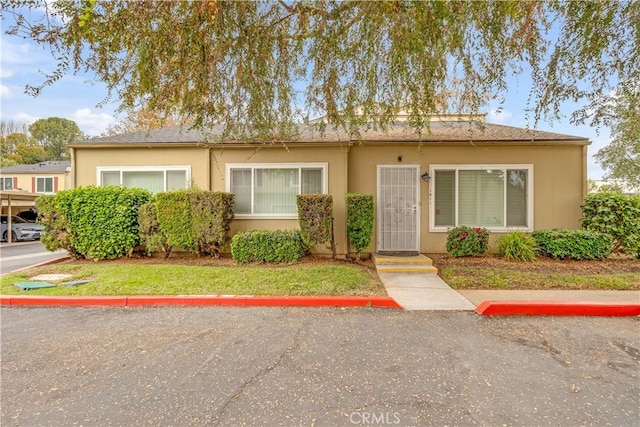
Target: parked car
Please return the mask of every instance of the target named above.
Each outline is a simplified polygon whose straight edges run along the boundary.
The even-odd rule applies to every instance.
[[[37,224],[28,222],[17,216],[12,216],[12,235],[11,237],[12,241],[29,240],[38,240],[44,230],[44,226]],[[8,234],[8,215],[0,215],[0,234],[3,240],[7,242]]]

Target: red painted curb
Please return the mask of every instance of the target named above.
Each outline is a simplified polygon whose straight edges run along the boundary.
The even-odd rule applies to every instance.
[[[476,312],[483,315],[492,316],[523,315],[588,316],[640,316],[640,303],[605,303],[583,302],[547,301],[484,301],[476,308]]]
[[[185,296],[131,296],[127,297],[127,306],[164,306],[168,305],[189,306],[242,306],[246,305],[243,296],[221,296],[217,295],[195,296],[183,295]]]
[[[164,306],[172,305],[187,306],[277,306],[338,307],[364,307],[368,306],[382,308],[390,308],[403,309],[392,297],[367,297],[321,296],[317,297],[297,296],[242,296],[228,295],[180,296],[120,296],[108,297],[64,296],[36,296],[6,295],[0,297],[0,305],[23,306]]]

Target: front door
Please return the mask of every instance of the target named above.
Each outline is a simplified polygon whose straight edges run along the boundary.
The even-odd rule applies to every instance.
[[[415,165],[401,166],[390,166],[378,165],[377,170],[377,189],[378,193],[377,216],[377,250],[392,252],[419,252],[419,181],[420,177],[419,166]]]

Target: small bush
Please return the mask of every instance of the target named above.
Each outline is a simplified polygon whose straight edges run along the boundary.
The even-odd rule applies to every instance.
[[[617,193],[597,193],[588,195],[581,207],[583,212],[582,225],[586,230],[595,231],[607,234],[613,237],[614,241],[613,250],[634,254],[640,246],[640,196],[633,196]]]
[[[349,241],[356,251],[356,255],[358,260],[360,259],[360,253],[370,245],[375,221],[374,216],[374,204],[373,195],[367,194],[359,194],[351,193],[345,195],[345,199],[347,212],[347,233]]]
[[[501,236],[498,241],[498,253],[502,256],[511,261],[524,261],[528,262],[536,260],[536,255],[537,245],[535,239],[530,235],[517,231]]]
[[[489,231],[485,228],[478,227],[474,228],[465,226],[460,226],[449,230],[447,237],[446,248],[449,253],[455,257],[471,256],[484,254],[488,249]]]
[[[231,250],[233,259],[238,263],[259,262],[272,262],[274,263],[299,261],[304,255],[304,245],[299,230],[277,230],[273,231],[259,230],[254,231],[240,232],[233,236],[231,243]]]
[[[588,260],[603,259],[610,255],[612,248],[613,238],[609,235],[593,231],[579,230],[540,230],[532,232],[532,235],[536,242],[540,253],[545,256],[560,259]]]
[[[328,243],[335,259],[336,251],[333,230],[333,203],[331,195],[319,194],[306,194],[297,196],[297,202],[300,231],[305,247],[309,249],[319,244]]]

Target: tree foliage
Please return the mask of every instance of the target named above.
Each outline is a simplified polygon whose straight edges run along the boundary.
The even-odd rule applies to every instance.
[[[428,114],[444,112],[475,112],[490,99],[499,99],[507,91],[507,76],[529,73],[533,83],[529,97],[529,112],[535,117],[558,118],[563,101],[581,101],[572,117],[574,121],[608,124],[603,110],[610,90],[639,79],[640,3],[632,0],[574,1],[348,1],[320,0],[260,1],[146,1],[2,0],[2,15],[10,17],[7,33],[27,37],[50,47],[59,64],[40,85],[27,87],[34,95],[69,72],[91,70],[122,100],[123,109],[133,109],[142,104],[153,110],[193,119],[195,125],[226,124],[226,135],[275,137],[288,135],[303,116],[327,115],[329,123],[355,132],[367,122],[385,128],[399,108],[410,111],[410,124],[416,128],[428,126]]]
[[[152,111],[147,108],[142,108],[134,110],[129,110],[125,118],[118,122],[109,126],[105,131],[102,136],[108,136],[125,134],[162,128],[168,126],[187,124],[187,121],[176,115],[167,116],[158,111]]]
[[[8,160],[16,164],[31,164],[40,162],[49,158],[48,154],[42,146],[38,145],[35,139],[24,133],[14,133],[6,136],[7,137],[0,136],[0,144],[2,147],[2,154],[3,161]]]
[[[595,156],[596,160],[602,165],[606,172],[606,179],[620,180],[640,192],[640,79],[634,87],[621,88],[612,99],[612,109],[611,113],[612,121],[611,133],[612,139],[608,145],[598,151]]]
[[[49,160],[61,160],[68,159],[69,155],[66,145],[81,139],[83,135],[75,122],[67,119],[55,117],[50,117],[46,119],[39,119],[29,126],[29,132],[47,152]]]

